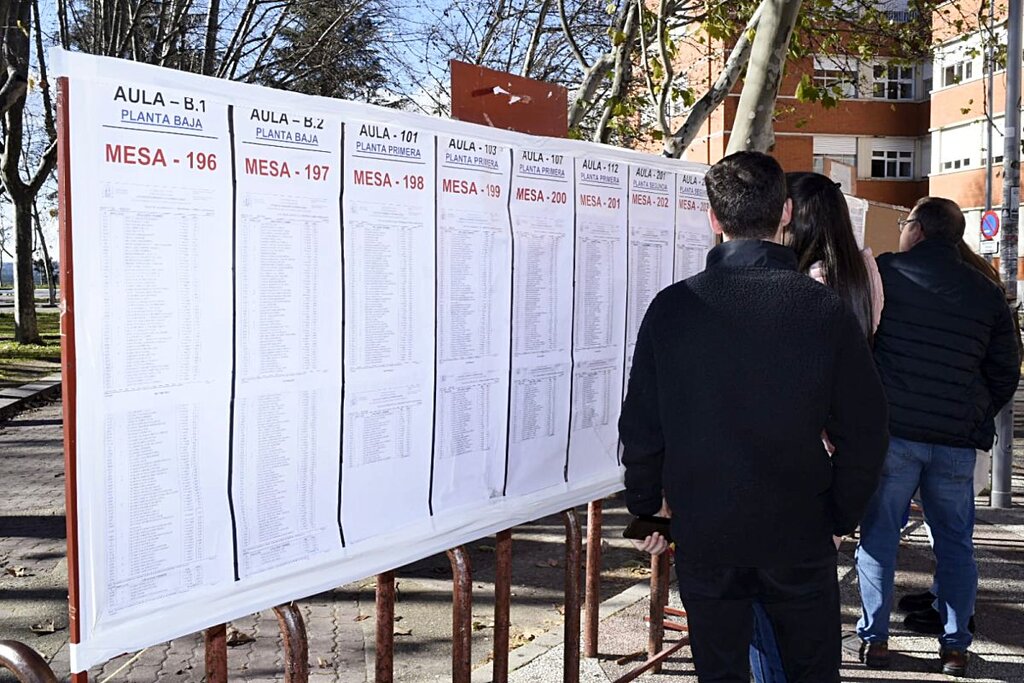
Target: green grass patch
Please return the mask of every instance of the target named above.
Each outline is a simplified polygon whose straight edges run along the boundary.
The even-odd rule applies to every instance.
[[[59,312],[55,310],[37,309],[37,316],[40,334],[43,341],[41,345],[21,344],[14,341],[14,318],[13,311],[0,312],[0,388],[19,385],[30,382],[58,371],[60,366]]]

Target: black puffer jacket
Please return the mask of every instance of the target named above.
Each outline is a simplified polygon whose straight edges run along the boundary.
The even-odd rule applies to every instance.
[[[1015,325],[1001,288],[962,260],[954,244],[938,239],[925,239],[906,253],[880,255],[878,263],[886,298],[881,321],[875,337],[874,358],[888,398],[891,436],[917,441],[990,450],[994,439],[994,415],[1014,394],[1021,375]]]

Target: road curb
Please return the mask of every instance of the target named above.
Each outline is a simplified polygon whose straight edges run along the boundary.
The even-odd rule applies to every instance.
[[[0,390],[0,423],[7,421],[15,415],[40,400],[52,400],[60,395],[62,382],[62,377],[60,373],[55,373],[44,377],[36,381],[17,387]]]

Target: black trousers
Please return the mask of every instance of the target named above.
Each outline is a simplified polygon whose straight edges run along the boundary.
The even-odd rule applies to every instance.
[[[676,567],[681,598],[687,613],[692,654],[698,679],[702,683],[750,683],[749,651],[753,630],[753,601],[761,601],[772,623],[788,683],[838,683],[841,660],[840,610],[836,556],[832,554],[820,559],[789,567],[765,569],[700,566],[689,562],[677,552]]]

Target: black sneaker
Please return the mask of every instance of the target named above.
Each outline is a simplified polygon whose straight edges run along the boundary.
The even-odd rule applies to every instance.
[[[845,632],[842,638],[842,644],[843,650],[864,664],[869,668],[880,669],[888,668],[890,663],[888,646],[887,642],[867,642],[862,640],[856,632]]]
[[[919,593],[909,594],[902,597],[897,604],[899,611],[906,613],[915,612],[931,608],[937,597],[929,591]]]
[[[907,629],[919,634],[930,635],[942,635],[944,632],[944,626],[941,621],[939,612],[930,606],[929,608],[913,612],[907,615],[903,622]],[[972,634],[975,633],[975,623],[973,614],[968,623],[968,629]]]

